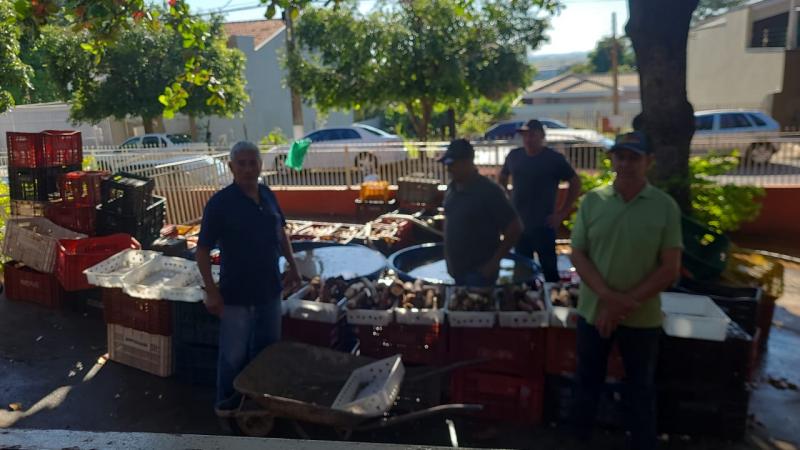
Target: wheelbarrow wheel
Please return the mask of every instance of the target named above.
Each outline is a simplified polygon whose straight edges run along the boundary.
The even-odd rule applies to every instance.
[[[274,425],[274,416],[263,414],[244,414],[235,416],[231,420],[231,424],[239,434],[252,437],[267,437],[272,430]]]

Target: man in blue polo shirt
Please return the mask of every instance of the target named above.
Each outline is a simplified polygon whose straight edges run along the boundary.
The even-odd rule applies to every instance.
[[[221,411],[237,408],[240,398],[233,389],[233,379],[263,348],[278,341],[281,336],[281,314],[280,293],[282,289],[278,261],[281,254],[286,257],[289,267],[287,283],[298,283],[299,277],[290,242],[284,230],[285,219],[273,193],[267,186],[258,184],[262,163],[258,146],[249,142],[239,142],[231,149],[229,166],[234,176],[234,182],[214,195],[208,202],[204,211],[196,258],[207,291],[206,308],[221,319],[217,385],[216,410]],[[219,287],[212,281],[210,252],[217,244],[221,251],[221,267]]]

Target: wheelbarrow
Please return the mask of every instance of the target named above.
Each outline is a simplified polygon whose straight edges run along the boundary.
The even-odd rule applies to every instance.
[[[218,417],[231,420],[243,435],[265,437],[271,432],[276,418],[288,419],[302,438],[310,438],[302,427],[303,423],[332,427],[341,439],[348,440],[353,432],[374,430],[445,413],[468,413],[482,410],[482,405],[454,404],[439,404],[442,376],[457,368],[473,364],[481,361],[467,361],[440,368],[421,367],[407,368],[397,399],[389,412],[378,417],[370,417],[331,407],[353,371],[377,360],[296,342],[281,342],[264,349],[234,380],[234,387],[243,397],[238,408],[228,411],[218,411]]]

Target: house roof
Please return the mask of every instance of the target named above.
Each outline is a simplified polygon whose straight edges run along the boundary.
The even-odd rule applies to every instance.
[[[245,36],[254,38],[254,48],[258,49],[276,36],[283,30],[285,26],[282,20],[255,20],[253,21],[229,22],[224,24],[224,29],[228,36]]]
[[[605,92],[613,89],[613,81],[610,73],[596,74],[581,74],[567,73],[551,79],[538,81],[528,88],[524,97],[533,96],[564,94],[583,94],[593,92]],[[625,73],[618,76],[619,89],[638,91],[639,87],[639,78],[638,73]]]

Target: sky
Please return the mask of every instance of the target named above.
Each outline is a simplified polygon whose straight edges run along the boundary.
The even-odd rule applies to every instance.
[[[550,42],[544,44],[533,52],[534,55],[554,54],[589,51],[594,48],[596,42],[605,36],[611,34],[611,16],[613,12],[617,12],[617,32],[622,33],[628,16],[627,7],[627,0],[562,0],[564,7],[559,15],[553,18],[551,22],[551,28],[549,32]],[[259,0],[188,0],[194,11],[205,12],[215,10],[232,10],[244,8],[249,9],[228,12],[225,17],[230,21],[258,20],[264,17],[265,8],[249,8],[259,4]],[[361,0],[361,10],[369,10],[375,2],[368,0]]]

